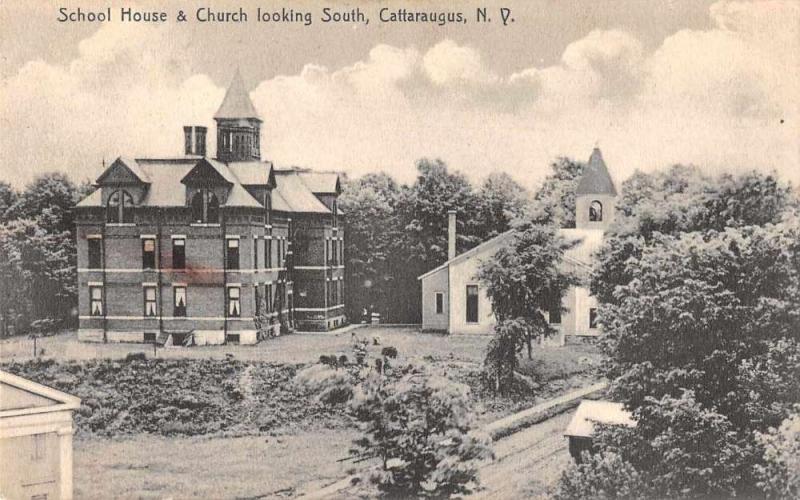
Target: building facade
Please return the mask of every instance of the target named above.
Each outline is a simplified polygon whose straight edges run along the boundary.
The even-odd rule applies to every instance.
[[[0,371],[0,462],[2,469],[0,476],[0,499],[65,500],[73,499],[73,412],[79,408],[81,402],[78,398],[6,372]]]
[[[509,231],[487,241],[460,255],[455,255],[455,213],[449,212],[449,258],[447,262],[421,276],[423,330],[445,332],[453,334],[492,334],[495,323],[491,303],[483,285],[475,278],[482,263],[492,258],[498,250],[508,244],[514,232]],[[614,206],[617,194],[614,184],[599,150],[595,147],[576,190],[576,227],[558,230],[569,241],[577,241],[576,245],[565,253],[562,265],[574,271],[586,281],[594,265],[593,255],[603,242],[603,235],[614,219]],[[597,301],[589,292],[588,285],[569,288],[562,301],[563,310],[545,312],[558,335],[546,341],[562,345],[579,338],[596,337],[601,332],[597,320]]]
[[[209,157],[206,150],[206,127],[184,126],[185,154],[172,158],[118,158],[96,179],[97,190],[76,205],[79,302],[79,339],[87,341],[114,342],[154,342],[164,345],[253,344],[263,337],[297,329],[324,331],[344,325],[344,238],[337,201],[340,191],[338,174],[297,168],[279,169],[260,158],[260,120],[237,72],[214,119],[217,124],[217,156]]]

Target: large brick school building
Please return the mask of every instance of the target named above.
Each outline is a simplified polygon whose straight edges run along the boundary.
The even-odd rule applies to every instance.
[[[330,330],[344,324],[344,237],[336,201],[340,191],[338,174],[294,168],[280,170],[260,157],[260,119],[237,72],[215,117],[217,129],[217,155],[213,158],[206,155],[206,127],[184,126],[185,154],[172,158],[118,158],[96,179],[98,189],[76,205],[79,301],[79,338],[86,341],[145,342],[179,345],[257,342],[263,336],[293,330]]]

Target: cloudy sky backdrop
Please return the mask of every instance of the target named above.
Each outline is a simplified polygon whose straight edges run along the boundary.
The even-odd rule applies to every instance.
[[[76,179],[95,178],[106,163],[118,156],[174,156],[181,153],[183,124],[213,125],[212,116],[236,67],[240,68],[263,120],[262,155],[282,166],[295,165],[341,170],[353,175],[384,169],[403,181],[413,181],[416,158],[437,156],[476,181],[495,170],[507,171],[530,188],[546,173],[548,163],[559,154],[586,160],[595,142],[600,145],[614,176],[621,181],[636,169],[651,170],[678,162],[698,164],[712,170],[769,169],[800,185],[800,3],[794,0],[755,2],[723,1],[604,2],[543,0],[536,2],[508,1],[517,21],[511,26],[466,24],[452,27],[379,25],[373,3],[361,8],[373,18],[369,26],[275,26],[251,22],[245,25],[169,24],[157,27],[121,24],[58,24],[56,7],[44,1],[0,6],[0,177],[20,186],[41,172],[63,169]],[[141,8],[160,8],[172,13],[195,2],[142,2]],[[302,9],[321,10],[308,3],[262,1],[258,5]],[[406,6],[426,10],[437,8],[435,3],[409,2]],[[476,3],[464,3],[461,8],[472,19]]]

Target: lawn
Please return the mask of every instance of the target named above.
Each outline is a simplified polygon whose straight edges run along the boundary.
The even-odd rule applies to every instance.
[[[344,355],[353,361],[353,335],[369,340],[369,359],[378,358],[383,347],[394,346],[399,353],[394,365],[424,361],[430,369],[471,387],[476,425],[481,425],[580,386],[595,382],[601,356],[593,346],[543,347],[534,349],[534,359],[522,361],[522,370],[532,383],[508,397],[497,397],[482,383],[481,364],[489,337],[422,334],[414,328],[368,327],[339,333],[287,335],[252,346],[224,346],[158,349],[136,344],[90,344],[78,342],[74,332],[41,339],[36,344],[45,351],[33,362],[31,339],[5,339],[0,342],[0,363],[6,369],[82,397],[83,405],[76,415],[75,479],[77,498],[252,497],[294,496],[344,476],[353,464],[336,460],[346,457],[350,442],[357,433],[341,407],[327,407],[291,383],[295,373],[305,365],[318,362],[320,355]],[[145,359],[125,360],[132,353],[144,353]]]
[[[263,498],[290,497],[322,487],[347,475],[350,463],[336,460],[345,457],[355,430],[314,430],[299,435],[271,436],[251,436],[232,438],[212,437],[170,438],[148,435],[139,435],[126,438],[76,439],[74,444],[75,499],[146,498]]]

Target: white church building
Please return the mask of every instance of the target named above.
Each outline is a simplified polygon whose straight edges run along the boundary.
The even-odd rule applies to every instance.
[[[569,289],[563,299],[564,312],[548,312],[549,321],[558,333],[551,341],[562,345],[579,337],[596,337],[600,332],[597,317],[597,302],[588,290],[588,276],[594,264],[593,254],[602,245],[604,233],[613,221],[617,191],[599,149],[595,147],[576,190],[576,227],[558,230],[568,241],[578,241],[577,245],[565,253],[563,265],[572,267],[584,279],[585,285]],[[476,277],[482,262],[492,258],[496,251],[508,243],[513,231],[509,231],[487,241],[459,255],[455,253],[456,212],[450,211],[448,225],[448,260],[440,266],[420,276],[422,288],[422,327],[424,331],[435,331],[453,334],[492,334],[495,323],[490,300],[483,286]]]

